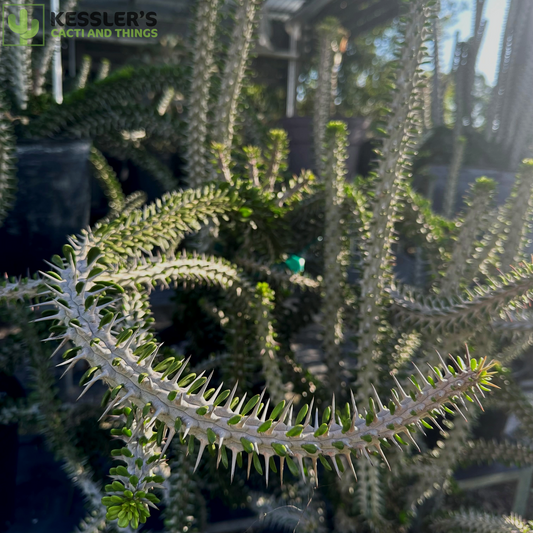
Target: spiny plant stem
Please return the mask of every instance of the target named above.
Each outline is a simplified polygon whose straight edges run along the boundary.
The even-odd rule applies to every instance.
[[[529,466],[533,465],[533,449],[529,446],[518,443],[506,442],[507,441],[499,442],[495,440],[488,441],[483,439],[474,441],[470,441],[466,443],[462,451],[460,460],[462,464],[490,464],[495,462],[510,466]]]
[[[506,239],[503,246],[503,251],[501,259],[501,267],[504,272],[510,271],[511,265],[515,265],[524,259],[524,250],[527,244],[527,239],[530,229],[530,224],[533,211],[533,160],[525,160],[520,169],[506,210],[507,218]]]
[[[193,44],[193,63],[191,84],[189,93],[188,110],[187,156],[186,154],[188,179],[191,187],[199,186],[209,179],[208,166],[209,161],[207,141],[209,96],[214,63],[215,36],[216,32],[219,7],[219,0],[202,0],[197,3],[195,23],[195,40]]]
[[[0,226],[2,225],[12,204],[16,187],[16,174],[15,139],[11,123],[7,116],[7,109],[4,99],[4,95],[0,90]]]
[[[407,469],[409,473],[415,473],[418,479],[409,494],[410,505],[414,508],[435,494],[438,490],[443,490],[449,485],[449,481],[458,462],[461,453],[470,435],[473,420],[470,413],[464,413],[468,420],[459,415],[455,417],[452,424],[448,421],[449,432],[444,433],[445,439],[439,442],[434,449],[421,456],[415,456],[413,462]]]
[[[358,360],[358,394],[362,397],[367,396],[371,390],[370,383],[378,381],[378,370],[376,362],[380,355],[379,346],[385,283],[390,276],[391,262],[391,245],[393,241],[393,228],[396,217],[399,189],[409,158],[408,152],[420,128],[414,121],[413,107],[416,103],[423,78],[420,67],[425,55],[423,45],[428,35],[428,25],[434,9],[424,0],[417,0],[408,3],[407,17],[410,22],[404,28],[404,42],[401,49],[399,63],[401,65],[396,82],[397,89],[391,107],[391,115],[388,123],[376,178],[368,243],[366,245],[359,311]]]
[[[468,211],[461,224],[461,230],[456,243],[441,286],[440,295],[447,296],[456,293],[459,288],[470,259],[474,255],[475,245],[479,234],[486,228],[488,219],[487,215],[496,187],[496,182],[487,178],[480,178],[472,185]]]
[[[281,404],[272,417],[267,419],[268,404],[259,419],[262,395],[254,397],[244,406],[244,398],[237,406],[233,404],[236,388],[219,397],[221,388],[204,398],[209,380],[201,381],[193,374],[180,379],[186,366],[172,358],[151,368],[159,348],[153,341],[139,341],[139,330],[118,330],[112,301],[100,304],[95,296],[110,291],[117,294],[118,285],[104,285],[104,291],[99,291],[97,262],[101,257],[88,240],[72,242],[76,248],[66,247],[62,267],[56,258],[54,267],[58,275],[46,274],[50,281],[50,289],[57,297],[52,301],[57,309],[57,315],[45,318],[59,320],[62,326],[53,330],[65,342],[70,339],[76,347],[65,363],[71,366],[81,359],[87,360],[90,366],[85,383],[88,388],[101,379],[110,385],[109,409],[118,402],[129,401],[143,409],[148,403],[155,410],[152,420],[158,419],[170,429],[169,439],[180,428],[201,441],[201,452],[207,444],[219,443],[219,455],[224,445],[233,452],[232,473],[238,453],[245,452],[264,456],[267,465],[272,456],[281,455],[281,470],[285,461],[296,468],[289,455],[295,456],[303,476],[303,458],[311,458],[315,470],[319,455],[330,457],[336,470],[338,466],[336,456],[341,455],[351,465],[350,453],[365,455],[368,449],[374,449],[383,455],[382,444],[383,438],[399,445],[404,442],[400,434],[411,440],[411,432],[422,419],[441,413],[447,404],[458,410],[457,397],[464,395],[472,399],[490,379],[489,367],[484,360],[471,360],[468,367],[458,358],[456,371],[435,369],[434,376],[418,378],[421,384],[407,395],[400,386],[386,409],[378,397],[369,402],[370,409],[364,418],[360,417],[355,403],[338,419],[334,405],[324,413],[321,425],[316,413],[314,425],[311,421],[312,408],[297,417],[298,424],[285,423],[290,406]],[[181,368],[172,380],[165,379]],[[220,398],[227,400],[224,406],[220,405]]]
[[[205,512],[205,503],[199,489],[199,474],[194,472],[194,459],[186,453],[186,447],[175,439],[172,443],[174,458],[171,463],[171,475],[164,483],[167,488],[165,501],[166,505],[164,515],[165,526],[172,532],[185,531],[193,533],[198,533],[206,528],[202,519]]]
[[[380,471],[366,462],[361,462],[356,470],[357,474],[357,482],[355,488],[358,507],[362,516],[362,520],[370,527],[371,531],[388,531],[387,525],[384,516],[384,500],[383,489]]]
[[[79,89],[83,89],[87,83],[91,70],[92,58],[88,55],[83,55],[82,61],[78,75],[76,81],[76,87]]]
[[[329,119],[332,97],[332,79],[333,57],[334,53],[332,44],[339,36],[341,29],[339,22],[335,17],[327,17],[317,28],[319,48],[318,83],[314,100],[313,127],[313,132],[315,152],[315,164],[319,178],[322,176],[324,170],[325,142],[326,127]]]
[[[115,415],[124,415],[124,428],[111,429],[111,434],[117,437],[125,443],[124,447],[113,450],[112,455],[126,464],[110,468],[110,476],[114,481],[105,486],[106,496],[102,498],[102,502],[107,508],[106,519],[110,521],[118,520],[119,527],[124,528],[129,524],[133,529],[137,529],[140,523],[145,523],[150,514],[148,507],[158,508],[154,505],[160,501],[151,491],[156,488],[161,488],[164,478],[154,472],[162,461],[161,454],[161,445],[166,428],[150,417],[150,406],[145,406],[142,411],[134,405],[115,411]]]
[[[37,60],[37,64],[34,71],[33,90],[33,95],[38,96],[43,93],[43,89],[46,79],[46,75],[50,68],[54,51],[60,43],[61,37],[50,34],[46,36],[43,49]],[[80,88],[84,86],[90,69],[90,57],[88,62],[87,60],[88,56],[84,56],[81,71],[82,75],[79,77],[77,86]],[[79,0],[66,0],[64,4],[60,8],[60,12],[66,13],[74,11]]]
[[[108,201],[111,217],[116,217],[125,208],[125,197],[122,188],[114,171],[100,151],[94,147],[91,147],[91,151],[89,159],[93,167],[95,176],[101,187]]]
[[[457,140],[454,143],[454,149],[448,176],[444,201],[443,213],[448,219],[452,219],[454,214],[457,197],[457,191],[460,171],[462,166],[467,141],[465,137],[459,136]]]
[[[234,27],[223,73],[215,118],[215,130],[213,135],[215,142],[222,144],[225,152],[229,153],[232,145],[236,118],[237,106],[249,57],[257,15],[259,0],[239,0],[237,4]]]
[[[287,165],[286,162],[288,154],[288,140],[286,132],[284,130],[274,129],[268,132],[269,141],[265,155],[265,159],[267,166],[264,178],[265,187],[267,191],[273,192],[275,188],[277,181],[280,181],[280,173],[286,170]]]
[[[347,132],[346,125],[341,122],[332,122],[327,126],[325,151],[327,155],[323,177],[325,184],[324,278],[323,289],[324,350],[327,355],[328,377],[330,385],[338,385],[341,381],[341,363],[342,359],[341,344],[343,336],[342,325],[342,318],[344,302],[344,294],[345,260],[346,250],[343,241],[343,228],[342,211],[344,196],[344,181],[346,172],[347,144]]]
[[[396,320],[421,332],[426,336],[438,333],[446,336],[476,329],[487,327],[486,318],[496,319],[499,313],[507,304],[516,299],[520,299],[525,302],[529,302],[533,279],[533,266],[529,264],[495,278],[489,278],[484,286],[480,285],[471,290],[465,291],[463,296],[454,298],[439,298],[431,295],[423,296],[408,292],[394,286],[389,289],[392,298]]]
[[[449,513],[447,517],[438,519],[433,521],[433,526],[438,532],[449,533],[450,531],[460,533],[530,533],[533,529],[532,525],[525,522],[522,518],[515,515],[507,516],[496,516],[477,510],[472,509]]]
[[[276,347],[272,322],[271,313],[273,309],[274,293],[266,283],[259,283],[256,288],[255,300],[255,304],[257,316],[257,333],[259,353],[260,353],[266,384],[273,402],[278,403],[285,399],[285,391],[279,366],[277,360]]]

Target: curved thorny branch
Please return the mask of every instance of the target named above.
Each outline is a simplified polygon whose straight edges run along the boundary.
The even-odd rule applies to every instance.
[[[386,408],[378,397],[370,400],[369,409],[359,412],[353,400],[350,411],[338,416],[334,402],[319,419],[317,410],[312,418],[312,406],[305,406],[293,422],[290,412],[291,404],[280,403],[269,414],[269,401],[263,406],[264,393],[253,397],[245,405],[245,397],[236,400],[237,385],[223,393],[221,384],[216,391],[206,391],[210,380],[185,373],[186,363],[174,358],[155,364],[160,346],[142,335],[145,325],[123,329],[115,311],[116,301],[109,301],[113,294],[120,300],[121,286],[103,280],[104,270],[98,265],[104,256],[99,249],[92,246],[92,234],[65,247],[66,258],[54,266],[55,271],[45,274],[58,313],[45,317],[55,321],[52,338],[61,338],[64,345],[69,340],[75,347],[67,351],[65,364],[72,365],[81,358],[89,362],[90,368],[87,374],[86,388],[101,380],[111,387],[109,409],[127,400],[142,408],[148,406],[151,419],[158,419],[169,428],[169,439],[177,430],[195,437],[201,442],[201,453],[207,444],[217,444],[219,448],[219,461],[225,447],[233,451],[232,474],[240,452],[250,453],[250,462],[262,454],[267,464],[272,456],[279,455],[282,463],[297,461],[303,474],[303,458],[310,458],[315,466],[319,458],[330,457],[337,469],[337,456],[365,455],[374,450],[383,455],[382,442],[388,440],[399,445],[404,442],[402,435],[410,441],[413,428],[426,418],[430,419],[450,408],[459,409],[457,402],[462,396],[474,402],[490,380],[490,367],[485,360],[470,359],[467,366],[459,357],[456,361],[457,368],[434,369],[434,376],[412,378],[414,389],[407,394],[400,385]]]

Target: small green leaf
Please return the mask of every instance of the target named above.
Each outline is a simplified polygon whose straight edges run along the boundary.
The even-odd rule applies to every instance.
[[[92,378],[96,371],[100,369],[102,367],[98,366],[94,366],[96,367],[92,367],[85,372],[80,380],[79,385],[82,386],[89,382]]]
[[[207,377],[201,377],[196,380],[189,388],[187,392],[188,395],[192,394],[196,391],[202,386],[204,385],[207,380]]]
[[[227,423],[229,425],[234,425],[238,423],[242,420],[243,417],[240,415],[235,415],[229,419]]]
[[[281,457],[285,457],[287,454],[287,448],[285,445],[277,443],[272,443],[271,445],[277,455]]]
[[[196,375],[195,373],[191,373],[178,382],[178,386],[183,388],[190,384],[196,377]]]
[[[229,464],[228,462],[228,458],[227,454],[226,447],[223,445],[221,449],[221,461],[224,467],[227,469]]]
[[[287,437],[294,437],[298,436],[303,432],[304,426],[302,425],[297,425],[290,429],[286,434]]]
[[[261,465],[260,460],[256,452],[253,452],[253,463],[254,467],[259,474],[262,475],[263,475],[263,470]]]
[[[101,254],[101,250],[96,247],[92,247],[87,254],[87,265],[90,266]]]
[[[298,477],[299,475],[298,469],[291,457],[287,456],[285,459],[286,463],[289,468],[290,472],[294,475],[292,476]]]
[[[399,434],[395,434],[394,437],[399,443],[407,446],[407,443],[403,440]]]
[[[260,397],[260,395],[256,395],[250,399],[246,404],[241,413],[242,415],[246,415],[259,401]]]
[[[100,267],[94,267],[89,273],[87,277],[88,280],[92,278],[97,276],[103,272],[104,272],[104,269]]]
[[[317,437],[321,436],[328,432],[328,425],[325,423],[324,423],[315,431],[314,436]]]
[[[68,260],[66,261],[72,260],[72,262],[76,263],[75,251],[74,250],[69,244],[65,244],[64,246],[63,244],[62,250],[64,257]]]
[[[300,410],[297,416],[295,423],[297,425],[301,423],[304,419],[305,415],[306,416],[309,409],[309,407],[306,403]]]
[[[112,321],[114,317],[114,313],[109,311],[105,313],[101,319],[98,328],[100,329],[111,322]]]
[[[208,428],[207,431],[207,435],[209,444],[211,444],[211,445],[215,443],[217,437],[214,431],[210,428]]]
[[[263,433],[267,431],[272,425],[272,420],[268,420],[266,421],[260,425],[257,431],[259,433]]]
[[[62,269],[64,268],[64,264],[63,260],[59,255],[55,254],[54,254],[51,259],[52,262],[57,266]]]
[[[331,472],[332,468],[324,456],[320,455],[319,456],[319,460],[324,467]]]
[[[254,450],[253,444],[247,439],[243,437],[240,440],[242,445],[244,449],[247,453],[252,453]]]
[[[230,390],[225,390],[220,393],[214,402],[214,405],[215,407],[220,405],[229,395],[230,394]]]
[[[275,420],[277,417],[282,411],[285,406],[285,400],[284,400],[280,402],[279,402],[274,409],[271,414],[270,417],[271,420]]]

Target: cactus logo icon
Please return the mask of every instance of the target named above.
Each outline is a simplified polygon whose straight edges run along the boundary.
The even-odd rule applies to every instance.
[[[42,12],[41,20],[44,20],[44,4],[4,4],[2,13],[3,31],[2,42],[3,46],[44,46],[44,31],[39,34],[40,23],[36,15]]]

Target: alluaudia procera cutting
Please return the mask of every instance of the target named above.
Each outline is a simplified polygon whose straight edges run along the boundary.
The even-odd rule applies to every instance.
[[[411,377],[411,388],[407,393],[399,382],[392,392],[392,398],[386,405],[376,394],[364,408],[358,408],[354,400],[343,410],[337,412],[334,395],[331,405],[319,416],[312,404],[303,406],[294,418],[291,402],[282,401],[272,409],[262,393],[249,399],[237,397],[237,384],[231,389],[208,389],[211,377],[186,373],[187,361],[174,358],[155,363],[160,348],[142,328],[120,328],[123,320],[115,310],[123,288],[111,281],[105,281],[105,259],[99,248],[91,246],[91,235],[64,247],[65,258],[55,257],[54,270],[44,274],[57,311],[43,318],[55,320],[52,338],[61,338],[63,346],[69,341],[75,346],[64,353],[65,364],[72,365],[82,358],[91,365],[84,380],[85,391],[100,379],[110,386],[107,412],[127,401],[141,408],[152,422],[158,420],[165,425],[163,453],[176,433],[181,432],[183,438],[189,435],[200,441],[197,465],[206,445],[218,445],[218,461],[226,461],[226,447],[232,451],[231,476],[242,452],[249,455],[248,472],[252,463],[268,480],[269,464],[274,470],[273,457],[279,456],[281,476],[285,463],[291,470],[298,470],[305,477],[304,458],[310,458],[314,471],[319,460],[329,468],[326,458],[330,459],[337,472],[345,469],[342,458],[353,468],[351,456],[369,458],[369,454],[377,452],[386,460],[383,448],[393,443],[400,447],[408,440],[415,444],[411,434],[419,426],[430,426],[430,422],[437,423],[434,417],[453,411],[461,412],[460,405],[465,400],[480,403],[478,398],[490,384],[492,364],[483,359],[468,358],[466,363],[459,357],[454,360],[456,366],[435,367],[427,377],[417,369],[417,376]],[[259,456],[264,456],[265,466],[260,465]]]

